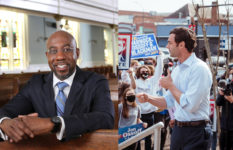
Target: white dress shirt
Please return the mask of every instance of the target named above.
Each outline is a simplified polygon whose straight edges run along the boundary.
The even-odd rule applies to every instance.
[[[57,84],[57,83],[61,82],[65,82],[69,85],[67,86],[63,89],[63,91],[67,99],[72,85],[73,81],[76,71],[76,68],[74,72],[69,78],[68,78],[62,81],[56,77],[54,73],[53,74],[53,83],[54,95],[55,95],[54,99],[56,102],[56,97],[58,94],[59,90]],[[64,119],[62,117],[58,116],[61,119],[62,123],[62,124],[60,132],[56,133],[57,139],[60,140],[62,139],[64,135],[65,127]]]
[[[58,87],[56,86],[58,82],[65,82],[69,85],[63,89],[64,95],[65,93],[65,95],[67,99],[72,85],[73,81],[76,71],[76,68],[74,72],[69,78],[68,78],[62,81],[57,78],[53,72],[53,86],[54,92],[55,98],[54,96],[54,101],[56,101],[56,97],[59,91]],[[62,140],[63,136],[64,136],[65,126],[64,120],[63,118],[59,116],[59,117],[61,120],[62,124],[61,126],[61,130],[58,132],[56,134],[58,140]],[[0,130],[0,137],[4,140],[8,140],[8,137],[3,133],[1,129]],[[0,119],[0,123],[5,119],[10,119],[7,117],[2,117],[4,118]]]
[[[181,97],[180,98],[180,104],[178,104],[169,89],[165,96],[166,103],[168,108],[175,106],[176,109],[174,115],[176,120],[181,121],[190,121],[205,120],[209,120],[209,105],[210,91],[212,83],[212,75],[209,68],[206,63],[199,59],[198,59],[194,53],[192,53],[190,57],[183,62],[182,64],[178,64],[172,72],[171,76],[174,84],[182,93]]]

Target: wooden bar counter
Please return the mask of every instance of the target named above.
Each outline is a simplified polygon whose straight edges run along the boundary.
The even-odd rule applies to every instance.
[[[94,132],[84,134],[84,135],[79,138],[73,139],[69,141],[63,142],[59,142],[61,141],[57,140],[55,135],[54,134],[50,134],[37,136],[35,138],[21,141],[18,143],[11,143],[7,141],[3,142],[0,142],[0,149],[3,150],[117,150],[118,148],[118,129],[108,130],[101,129]]]

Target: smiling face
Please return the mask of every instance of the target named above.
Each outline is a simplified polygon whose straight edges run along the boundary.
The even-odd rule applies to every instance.
[[[75,71],[76,63],[77,60],[79,55],[79,50],[80,49],[76,48],[76,44],[75,40],[72,35],[64,31],[58,31],[56,32],[50,36],[47,42],[47,50],[46,54],[48,61],[49,66],[52,71],[53,71],[57,78],[61,79],[59,80],[64,80],[71,76],[74,71]]]

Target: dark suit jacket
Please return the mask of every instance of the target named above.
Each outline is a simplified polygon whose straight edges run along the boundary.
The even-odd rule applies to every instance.
[[[66,140],[77,136],[83,133],[91,131],[98,129],[106,129],[113,128],[114,124],[114,109],[113,104],[110,98],[110,93],[109,89],[108,82],[104,76],[92,72],[82,71],[77,65],[76,69],[76,73],[66,102],[64,116],[63,116],[65,123],[65,134]],[[24,115],[35,112],[39,113],[39,117],[51,117],[56,116],[56,105],[54,96],[53,85],[53,72],[45,75],[37,75],[33,76],[23,89],[11,100],[5,105],[0,109],[0,118],[4,117],[8,117],[13,118],[19,115]]]

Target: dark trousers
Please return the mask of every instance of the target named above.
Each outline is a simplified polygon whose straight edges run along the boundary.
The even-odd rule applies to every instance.
[[[169,115],[168,113],[164,114],[158,113],[160,112],[155,112],[154,117],[155,122],[154,120],[154,122],[155,124],[159,122],[163,122],[164,124],[164,126],[161,130],[161,137],[160,150],[163,150],[165,144],[167,133],[167,129],[170,119]]]
[[[147,123],[148,125],[148,127],[146,128],[148,128],[154,124],[154,111],[153,113],[145,114],[141,114],[141,119],[142,121]],[[151,135],[150,135],[146,137],[145,140],[145,150],[151,150],[152,149],[151,144],[152,144],[151,139]],[[138,150],[140,150],[140,143],[138,146]]]
[[[217,142],[217,132],[213,132],[213,136],[211,138],[211,150],[216,150]]]
[[[176,125],[175,125],[172,132],[170,149],[173,150],[207,150],[208,148],[208,144],[210,139],[211,138],[206,136],[205,126],[187,127],[180,127]]]
[[[233,150],[233,131],[221,129],[220,138],[220,150]]]

